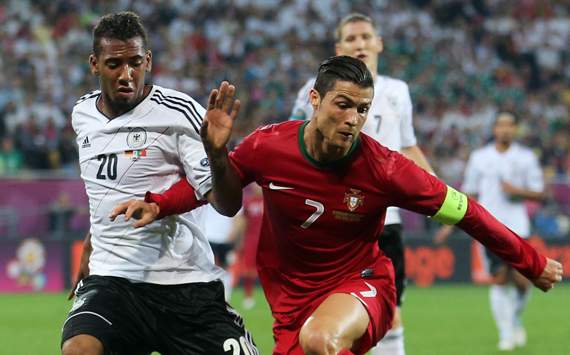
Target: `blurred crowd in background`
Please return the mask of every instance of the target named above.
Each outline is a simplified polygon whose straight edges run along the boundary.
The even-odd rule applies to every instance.
[[[504,0],[455,1],[451,0],[365,1],[331,0],[169,0],[137,1],[5,0],[0,5],[0,175],[44,174],[78,176],[75,136],[70,123],[70,112],[78,97],[99,87],[96,80],[89,72],[88,59],[92,44],[91,31],[99,16],[108,12],[130,9],[140,14],[147,28],[153,55],[153,70],[149,82],[186,92],[204,105],[210,90],[226,78],[236,84],[242,105],[237,136],[245,135],[259,125],[288,119],[297,91],[315,73],[320,61],[334,53],[333,31],[340,18],[353,11],[363,12],[374,19],[384,40],[379,72],[408,82],[414,105],[414,120],[418,142],[439,175],[450,184],[460,183],[469,152],[489,141],[494,114],[503,108],[515,111],[521,117],[520,140],[535,149],[544,168],[546,181],[569,184],[570,173],[570,3],[563,1],[533,0],[508,1]]]

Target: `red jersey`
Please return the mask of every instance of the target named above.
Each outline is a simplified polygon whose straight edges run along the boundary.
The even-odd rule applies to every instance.
[[[383,257],[375,240],[382,229],[387,206],[398,206],[427,215],[434,215],[442,205],[447,191],[446,185],[398,153],[391,151],[364,134],[360,134],[347,156],[333,163],[321,163],[311,158],[304,145],[303,136],[305,121],[291,121],[260,128],[247,137],[229,156],[242,181],[243,187],[254,180],[263,188],[264,214],[257,255],[258,271],[263,288],[277,323],[302,321],[295,318],[295,313],[306,304],[340,285],[349,278],[369,268],[388,271],[389,259]],[[537,278],[542,271],[546,261],[535,250],[498,222],[474,201],[470,200],[466,215],[459,225],[526,275]]]

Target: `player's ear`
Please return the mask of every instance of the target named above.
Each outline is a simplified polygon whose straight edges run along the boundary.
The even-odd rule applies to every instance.
[[[381,36],[377,36],[377,40],[378,50],[379,48],[378,53],[382,53],[383,51],[384,46],[383,44],[383,40]]]
[[[151,72],[152,68],[152,54],[151,50],[147,50],[145,54],[147,66],[146,64],[146,72]]]
[[[337,56],[341,55],[341,50],[339,42],[336,42],[335,45],[335,55]]]
[[[99,72],[97,64],[97,57],[93,54],[91,54],[89,58],[89,63],[90,69],[92,74],[98,76],[99,74]]]
[[[309,99],[314,111],[315,111],[318,109],[320,102],[320,94],[313,88],[312,88],[309,94]]]

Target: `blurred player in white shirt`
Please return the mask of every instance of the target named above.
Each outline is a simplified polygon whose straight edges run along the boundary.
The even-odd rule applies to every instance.
[[[226,271],[222,277],[222,281],[224,284],[225,295],[226,301],[229,301],[231,297],[233,281],[232,274],[227,270],[231,262],[231,254],[234,248],[234,242],[231,238],[234,219],[238,217],[231,218],[223,215],[216,211],[213,206],[209,204],[201,208],[205,210],[205,227],[204,231],[207,239],[209,242],[215,257],[216,264]]]
[[[412,104],[409,92],[408,86],[404,81],[378,74],[377,68],[379,55],[383,50],[383,43],[371,18],[363,14],[353,13],[342,19],[335,32],[335,49],[337,55],[348,55],[362,60],[373,75],[375,95],[362,131],[390,149],[400,152],[427,171],[432,172],[431,167],[417,144],[413,126]],[[401,220],[398,208],[391,207],[387,209],[384,232],[378,237],[379,246],[392,261],[395,269],[398,308],[394,317],[393,327],[380,342],[380,346],[372,349],[372,355],[405,355],[403,331],[399,310],[403,296],[405,285],[405,267]],[[304,120],[312,118],[313,109],[309,101],[309,93],[316,81],[313,77],[302,87],[297,96],[290,119],[299,119]]]
[[[467,165],[462,190],[473,196],[499,220],[523,238],[527,238],[531,234],[529,217],[524,201],[529,200],[539,201],[545,198],[543,176],[537,157],[530,149],[514,142],[517,125],[515,114],[501,111],[497,116],[493,129],[494,142],[472,152]],[[524,346],[526,342],[526,332],[522,324],[521,315],[527,303],[531,288],[528,280],[487,250],[486,252],[489,263],[489,269],[493,277],[493,284],[490,290],[490,299],[492,311],[499,333],[499,350],[510,351],[517,346]],[[438,232],[437,241],[442,242],[451,233],[451,227],[445,226]],[[515,287],[511,287],[511,282]]]

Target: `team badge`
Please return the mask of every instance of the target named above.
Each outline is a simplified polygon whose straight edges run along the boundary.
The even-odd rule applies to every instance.
[[[354,189],[350,189],[350,191],[345,193],[344,201],[351,212],[355,211],[358,207],[362,205],[363,203],[364,196],[362,194],[360,190]]]
[[[134,149],[142,147],[146,142],[147,138],[147,134],[145,130],[143,128],[137,127],[136,128],[132,128],[127,136],[127,144],[129,147]]]

